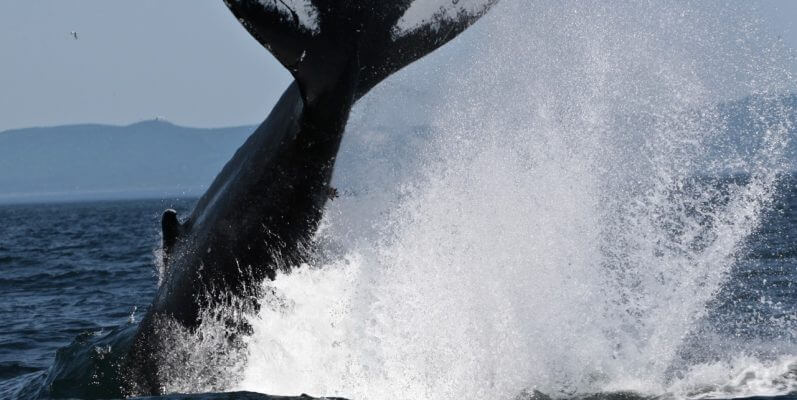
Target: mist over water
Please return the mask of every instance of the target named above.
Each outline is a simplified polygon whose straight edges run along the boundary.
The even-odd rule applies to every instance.
[[[720,338],[708,344],[711,305],[741,254],[744,240],[759,227],[762,213],[772,202],[777,177],[790,166],[784,155],[791,111],[779,99],[792,84],[782,50],[741,2],[536,2],[505,0],[483,21],[441,53],[421,61],[374,91],[354,111],[334,179],[342,196],[330,204],[319,237],[319,261],[272,281],[261,314],[251,320],[255,333],[248,340],[248,361],[234,388],[276,394],[340,395],[356,399],[510,399],[531,388],[557,397],[628,389],[646,394],[706,395],[710,393],[783,393],[796,389],[794,340],[768,345],[766,353],[753,349],[748,342]],[[721,112],[720,103],[750,95],[744,111],[755,117],[743,147],[730,132],[732,123]],[[788,318],[762,322],[795,337],[797,322]],[[745,178],[711,180],[732,173]]]

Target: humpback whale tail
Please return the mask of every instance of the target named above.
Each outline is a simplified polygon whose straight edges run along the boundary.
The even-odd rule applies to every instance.
[[[383,1],[355,0],[225,0],[226,4],[245,28],[291,72],[299,86],[305,105],[311,107],[324,102],[325,97],[346,88],[352,87],[351,100],[355,102],[383,79],[448,42],[485,14],[498,0],[387,0]]]

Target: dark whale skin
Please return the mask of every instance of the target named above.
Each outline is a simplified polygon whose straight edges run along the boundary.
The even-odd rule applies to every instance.
[[[237,152],[199,201],[188,220],[179,227],[179,233],[169,252],[164,279],[149,310],[141,323],[129,357],[127,375],[136,377],[136,387],[130,392],[158,394],[161,390],[156,374],[157,368],[155,353],[162,351],[157,324],[161,318],[167,318],[187,328],[194,328],[201,323],[201,310],[227,304],[231,294],[241,300],[258,298],[260,283],[267,278],[274,279],[277,271],[301,263],[304,248],[317,227],[330,192],[329,184],[335,159],[342,137],[345,120],[334,121],[313,119],[306,111],[298,86],[294,83],[285,92],[269,116]]]
[[[180,235],[170,255],[165,278],[150,309],[150,314],[165,313],[185,326],[195,326],[198,322],[197,309],[210,305],[218,290],[231,291],[237,294],[254,294],[250,285],[266,278],[274,278],[276,271],[301,261],[300,247],[309,240],[316,228],[327,200],[334,162],[342,137],[342,124],[326,124],[324,129],[318,129],[304,112],[304,107],[297,85],[293,84],[286,90],[268,118],[237,152],[199,201],[188,220],[182,225]],[[196,267],[202,265],[202,272],[197,274]]]

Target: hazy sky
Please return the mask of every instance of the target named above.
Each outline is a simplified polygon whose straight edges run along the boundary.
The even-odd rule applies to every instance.
[[[0,131],[12,128],[90,122],[124,124],[160,116],[178,124],[201,127],[238,125],[260,123],[291,78],[260,45],[256,43],[231,15],[221,0],[141,0],[129,1],[87,0],[59,1],[1,0],[0,5]],[[791,47],[797,48],[797,0],[764,0],[763,13],[773,31],[781,35]],[[78,41],[69,36],[71,31],[77,31]]]

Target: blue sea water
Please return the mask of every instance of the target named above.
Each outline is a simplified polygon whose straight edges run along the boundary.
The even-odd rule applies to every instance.
[[[125,323],[128,319],[144,312],[155,292],[157,281],[153,252],[159,241],[159,220],[161,212],[168,207],[184,210],[191,206],[193,200],[171,201],[144,201],[92,202],[68,204],[7,205],[0,208],[0,293],[0,318],[3,322],[0,329],[0,398],[11,398],[29,378],[43,373],[52,365],[57,350],[66,346],[82,334],[108,331]]]

